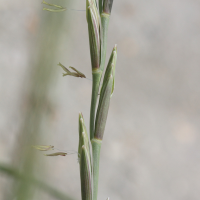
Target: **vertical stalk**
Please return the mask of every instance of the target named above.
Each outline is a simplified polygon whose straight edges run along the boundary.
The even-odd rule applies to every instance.
[[[98,192],[98,186],[99,170],[99,162],[101,146],[102,140],[97,139],[93,138],[91,141],[92,147],[93,165],[93,200],[97,200]]]
[[[103,4],[103,0],[99,0],[99,12],[101,15]]]
[[[93,167],[93,200],[97,200],[98,190],[99,167],[100,153],[101,145],[104,133],[107,118],[109,107],[111,95],[113,90],[114,74],[117,54],[116,53],[116,45],[113,49],[107,68],[105,73],[101,91],[100,94],[99,102],[95,121],[95,126],[94,137],[91,141],[92,145]]]
[[[93,69],[92,72],[92,78],[93,76],[92,85],[92,93],[91,100],[90,117],[90,139],[91,141],[94,137],[95,121],[95,116],[96,108],[98,97],[100,83],[102,72],[101,70],[97,69]]]
[[[115,59],[114,53],[117,48],[114,48],[110,58],[104,78],[100,96],[98,106],[97,113],[96,111],[96,107],[98,99],[98,96],[101,79],[105,64],[107,43],[107,35],[109,22],[113,1],[114,0],[98,0],[98,7],[99,11],[97,11],[96,7],[91,5],[89,1],[86,1],[86,15],[88,23],[89,36],[90,46],[90,50],[92,65],[92,77],[93,75],[92,92],[91,104],[90,115],[90,138],[92,146],[92,151],[93,163],[92,167],[93,177],[93,200],[97,200],[98,192],[99,165],[101,145],[105,128],[106,121],[107,117],[111,94],[112,94],[113,90],[114,77],[115,63],[113,63],[113,58]]]
[[[108,28],[110,16],[111,15],[104,12],[102,12],[101,17],[101,63],[100,68],[102,72],[103,72],[105,65],[106,56],[107,44],[107,38]]]
[[[96,3],[93,3],[87,0],[86,3],[86,15],[88,24],[88,28],[89,38],[91,60],[92,70],[92,78],[93,76],[92,85],[92,95],[91,100],[90,119],[90,138],[92,139],[94,136],[94,125],[96,106],[98,97],[99,87],[102,72],[99,70],[100,66],[100,32],[99,34],[100,28],[100,15],[99,15]]]
[[[92,96],[91,104],[90,117],[90,139],[92,140],[94,136],[94,126],[95,116],[96,106],[98,98],[99,88],[102,74],[104,69],[106,57],[107,43],[107,37],[109,21],[112,7],[113,0],[105,0],[104,2],[101,0],[99,0],[99,11],[101,14],[101,38],[101,43],[100,66],[100,70],[94,68],[92,72],[93,76]]]

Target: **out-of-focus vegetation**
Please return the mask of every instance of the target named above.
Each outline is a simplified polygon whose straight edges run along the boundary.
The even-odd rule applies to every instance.
[[[57,190],[40,181],[33,178],[34,176],[35,166],[42,162],[36,155],[31,146],[34,144],[41,144],[44,138],[49,137],[43,125],[48,126],[49,115],[53,109],[52,105],[48,97],[48,94],[51,89],[53,81],[56,77],[56,73],[57,66],[54,65],[55,58],[60,36],[62,31],[63,24],[67,22],[65,15],[65,12],[59,13],[54,13],[42,11],[42,4],[40,10],[39,23],[36,35],[37,39],[35,39],[36,43],[31,45],[35,52],[29,50],[34,54],[30,56],[30,73],[28,81],[26,85],[25,97],[24,102],[26,106],[23,123],[14,148],[12,158],[12,168],[7,165],[1,165],[0,171],[14,178],[13,182],[7,187],[11,187],[4,194],[4,199],[11,200],[11,199],[20,200],[34,199],[35,192],[36,187],[46,191],[59,199],[72,199],[57,191]],[[64,6],[68,6],[69,2],[59,1]],[[66,31],[66,38],[68,33]]]
[[[36,179],[35,178],[28,175],[27,174],[18,172],[17,170],[13,168],[8,165],[2,164],[0,164],[0,172],[12,177],[11,178],[17,179],[15,180],[17,181],[21,181],[25,183],[30,187],[31,186],[38,188],[41,190],[46,192],[57,199],[64,200],[72,200],[74,199],[70,197],[65,194],[64,194],[56,189],[43,182]]]

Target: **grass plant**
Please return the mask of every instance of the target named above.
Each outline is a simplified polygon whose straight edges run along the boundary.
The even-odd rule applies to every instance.
[[[103,138],[107,117],[109,108],[110,100],[114,90],[115,78],[115,69],[117,57],[117,46],[115,45],[112,51],[103,79],[101,88],[100,88],[102,76],[104,71],[106,57],[107,41],[108,26],[112,8],[113,0],[86,0],[86,19],[88,24],[88,28],[89,42],[91,62],[92,74],[92,93],[91,97],[90,118],[90,135],[88,135],[84,121],[82,113],[79,114],[79,138],[78,153],[80,168],[81,188],[82,200],[97,200],[98,194],[99,166],[101,146]],[[82,73],[77,70],[74,70],[79,73],[75,74],[71,72],[65,67],[60,63],[59,64],[67,74],[62,75],[70,75],[76,77],[86,78]],[[54,6],[56,11],[64,9],[59,6],[55,6],[53,3],[48,6]],[[47,6],[48,3],[44,2]],[[83,76],[79,76],[80,73]]]
[[[92,69],[92,93],[90,115],[90,142],[92,147],[92,151],[88,148],[84,148],[86,152],[80,149],[85,146],[82,139],[82,129],[79,128],[79,154],[80,160],[81,184],[81,188],[92,188],[92,192],[90,189],[82,190],[82,200],[90,200],[92,194],[92,200],[97,200],[98,194],[99,167],[101,145],[103,138],[106,123],[110,101],[110,99],[114,90],[115,76],[115,69],[117,57],[117,46],[115,45],[112,52],[104,75],[101,90],[100,85],[104,69],[106,57],[107,39],[107,35],[109,22],[113,1],[114,0],[100,0],[97,2],[94,0],[86,0],[86,16],[88,24],[88,28],[90,48],[91,61]],[[85,169],[85,165],[92,166],[86,169],[90,172],[86,172],[81,169],[83,168]],[[79,124],[83,123],[81,120],[82,118],[79,117]],[[92,179],[91,177],[86,174],[92,174]],[[89,195],[84,195],[86,191]],[[83,134],[87,135],[86,130]],[[89,155],[86,159],[85,154]],[[85,158],[85,162],[81,161]],[[83,179],[88,181],[82,181]],[[98,99],[99,92],[100,94]],[[92,158],[91,160],[88,158]]]

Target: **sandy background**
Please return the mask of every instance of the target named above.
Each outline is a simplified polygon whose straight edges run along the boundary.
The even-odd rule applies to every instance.
[[[111,102],[101,155],[99,191],[99,200],[104,200],[109,196],[111,200],[119,200],[123,199],[136,200],[198,200],[200,196],[200,135],[200,66],[200,1],[196,0],[124,0],[114,0],[108,39],[108,57],[114,44],[118,44],[118,58],[116,70],[116,87]],[[50,14],[42,10],[41,1],[8,1],[0,0],[0,158],[1,163],[12,163],[16,144],[25,119],[27,89],[38,54],[38,47],[41,42],[39,38],[44,30],[40,23]],[[60,33],[55,58],[53,62],[55,76],[48,90],[48,98],[51,103],[51,113],[48,118],[42,121],[43,143],[55,145],[58,149],[71,150],[77,150],[78,142],[78,113],[82,111],[88,128],[91,88],[91,81],[69,77],[62,78],[62,70],[55,65],[60,62],[67,66],[73,65],[91,79],[91,71],[86,19],[85,12],[70,11],[62,14],[66,21],[59,27]],[[37,152],[38,159],[42,160],[43,164],[36,164],[36,174],[47,182],[75,198],[80,200],[80,189],[79,168],[76,155],[65,157],[44,157],[41,152]],[[0,199],[4,200],[10,185],[6,177],[0,174]],[[69,8],[85,9],[85,1],[76,0],[69,2]],[[36,194],[36,199],[54,199],[43,193]],[[51,1],[62,5],[63,1]],[[46,36],[51,35],[51,26]],[[60,14],[50,13],[54,16]]]

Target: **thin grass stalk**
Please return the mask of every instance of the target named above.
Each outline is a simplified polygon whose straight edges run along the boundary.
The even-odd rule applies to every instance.
[[[99,169],[99,165],[100,153],[101,145],[107,117],[109,107],[111,91],[112,91],[113,78],[112,74],[104,83],[107,85],[103,86],[105,85],[101,86],[103,87],[102,89],[98,107],[96,120],[95,127],[95,132],[94,137],[91,142],[92,143],[93,167],[93,200],[97,200],[98,190]]]
[[[107,41],[108,29],[110,17],[112,8],[113,0],[105,0],[103,4],[103,9],[101,15],[101,63],[100,68],[102,72],[103,72],[105,64],[106,57],[107,45]]]
[[[98,69],[99,70],[92,70],[92,93],[91,100],[90,117],[90,139],[91,141],[94,137],[95,121],[96,109],[97,103],[99,92],[100,84],[102,73],[102,71]]]
[[[93,200],[97,200],[98,192],[98,188],[99,170],[99,164],[100,154],[102,139],[102,129],[105,129],[105,125],[107,117],[110,99],[110,97],[112,89],[113,78],[111,77],[107,84],[108,84],[105,90],[104,96],[102,99],[102,103],[100,104],[99,105],[97,113],[98,115],[98,110],[100,114],[97,116],[96,120],[95,133],[94,137],[91,141],[92,147],[93,165]],[[104,133],[104,130],[103,131]]]
[[[113,0],[104,0],[104,2],[101,0],[99,0],[99,9],[101,20],[101,26],[100,31],[101,43],[100,62],[100,71],[98,70],[93,70],[93,78],[92,97],[91,103],[90,120],[90,139],[92,140],[94,136],[94,127],[95,117],[96,105],[97,103],[99,90],[101,78],[104,70],[105,63],[106,57],[107,41],[107,37],[109,21],[112,8]]]
[[[93,166],[93,200],[97,200],[98,193],[98,189],[99,169],[99,165],[100,155],[101,145],[104,133],[107,118],[109,107],[111,95],[112,95],[113,91],[114,78],[116,61],[117,55],[117,47],[115,46],[110,57],[110,59],[105,73],[102,87],[99,100],[99,103],[96,116],[94,137],[91,141],[92,146]]]
[[[103,0],[99,0],[99,12],[101,15],[103,4]]]
[[[102,140],[99,140],[94,138],[91,140],[92,150],[93,164],[92,168],[93,178],[93,200],[97,200],[98,192],[98,187],[99,171],[99,164],[100,152],[101,148]]]
[[[91,99],[90,118],[90,139],[92,139],[94,135],[94,128],[95,118],[96,106],[98,98],[99,88],[102,73],[100,69],[99,71],[100,65],[100,53],[101,55],[100,48],[100,17],[99,13],[97,9],[96,2],[93,0],[87,0],[86,3],[86,14],[88,25],[89,40],[90,46],[90,52],[92,68],[92,80],[93,78],[92,85],[92,95]]]

